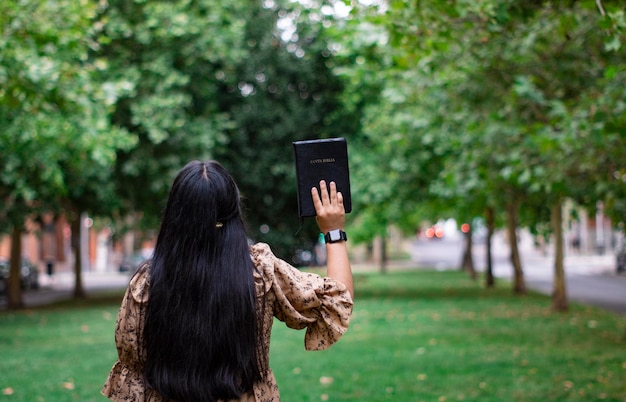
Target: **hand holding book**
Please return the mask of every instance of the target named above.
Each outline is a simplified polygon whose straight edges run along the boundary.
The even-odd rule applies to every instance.
[[[332,230],[339,229],[343,230],[345,223],[345,211],[343,203],[343,197],[342,193],[337,191],[336,183],[331,181],[328,188],[325,181],[321,180],[319,184],[320,191],[315,187],[311,188],[311,193],[316,214],[316,220],[319,228],[322,233],[326,233]]]
[[[344,137],[314,140],[298,141],[293,143],[297,181],[298,209],[299,217],[310,217],[316,215],[310,192],[312,187],[316,187],[323,179],[326,183],[335,182],[338,192],[342,193],[345,213],[351,213],[351,200],[347,143]]]

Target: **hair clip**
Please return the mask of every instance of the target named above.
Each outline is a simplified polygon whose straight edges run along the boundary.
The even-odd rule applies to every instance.
[[[220,228],[223,227],[223,223],[221,222],[217,222],[215,226],[216,228]]]

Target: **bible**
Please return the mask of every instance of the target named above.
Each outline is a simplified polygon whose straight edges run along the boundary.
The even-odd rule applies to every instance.
[[[351,200],[347,143],[344,137],[326,139],[299,141],[293,142],[297,182],[297,189],[298,209],[300,217],[311,217],[316,215],[310,190],[314,187],[319,188],[319,181],[324,179],[328,185],[332,180],[336,183],[338,192],[342,193],[345,212],[350,213],[352,208]]]

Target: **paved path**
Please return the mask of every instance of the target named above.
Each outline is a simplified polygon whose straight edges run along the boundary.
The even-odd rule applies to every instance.
[[[604,308],[626,316],[626,275],[616,273],[616,265],[615,256],[611,254],[599,255],[581,255],[570,252],[565,258],[566,290],[569,300]],[[520,246],[523,269],[527,286],[532,289],[548,295],[552,294],[554,258],[549,249],[542,251],[535,248],[531,242],[522,240]],[[459,239],[444,241],[414,241],[411,246],[412,262],[421,267],[435,267],[439,269],[458,269],[463,249],[462,243]],[[509,256],[509,249],[502,238],[495,238],[493,244],[492,261],[495,278],[511,279],[513,271]],[[479,244],[474,244],[473,249],[474,262],[477,270],[482,273],[486,267],[485,247]]]
[[[613,255],[595,256],[570,255],[565,258],[566,283],[569,300],[602,307],[626,316],[626,275],[618,275],[615,271],[615,259]],[[414,241],[410,246],[412,257],[410,261],[394,262],[389,263],[389,269],[425,268],[450,269],[458,269],[462,248],[460,241]],[[549,295],[552,291],[552,271],[553,257],[530,248],[522,247],[522,260],[526,283],[529,288]],[[36,291],[30,291],[23,294],[26,307],[33,307],[71,298],[75,279],[70,272],[55,274],[53,281],[43,274],[41,278],[42,288]],[[129,279],[129,274],[112,272],[86,272],[83,276],[85,288],[88,294],[92,294],[113,289],[125,289]],[[496,240],[493,254],[495,278],[510,279],[512,271],[508,258],[508,249]],[[484,271],[484,249],[479,245],[474,246],[474,260],[478,271]],[[353,266],[355,272],[366,270],[377,269],[375,265],[356,262]],[[0,297],[0,309],[6,308],[6,297]]]
[[[58,301],[70,299],[73,297],[74,283],[74,277],[73,273],[67,272],[55,273],[52,279],[45,275],[40,275],[40,289],[27,291],[23,295],[24,303],[26,307],[34,307],[49,304]],[[124,289],[127,285],[130,278],[129,274],[112,271],[113,272],[87,272],[83,274],[83,281],[85,290],[88,295],[119,289]],[[6,308],[6,296],[0,296],[0,309]]]

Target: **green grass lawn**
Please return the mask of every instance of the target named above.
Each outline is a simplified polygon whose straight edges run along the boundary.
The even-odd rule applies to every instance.
[[[459,272],[420,271],[358,274],[355,278],[356,303],[350,329],[340,342],[326,352],[304,352],[303,332],[290,330],[278,322],[274,326],[271,361],[284,401],[582,401],[626,401],[626,318],[594,308],[573,305],[567,314],[550,312],[550,298],[537,294],[521,297],[512,296],[508,284],[500,282],[497,289],[485,289]],[[0,312],[0,401],[102,401],[99,390],[116,356],[113,335],[116,315],[121,295],[117,293],[75,305],[62,304],[20,312]]]

